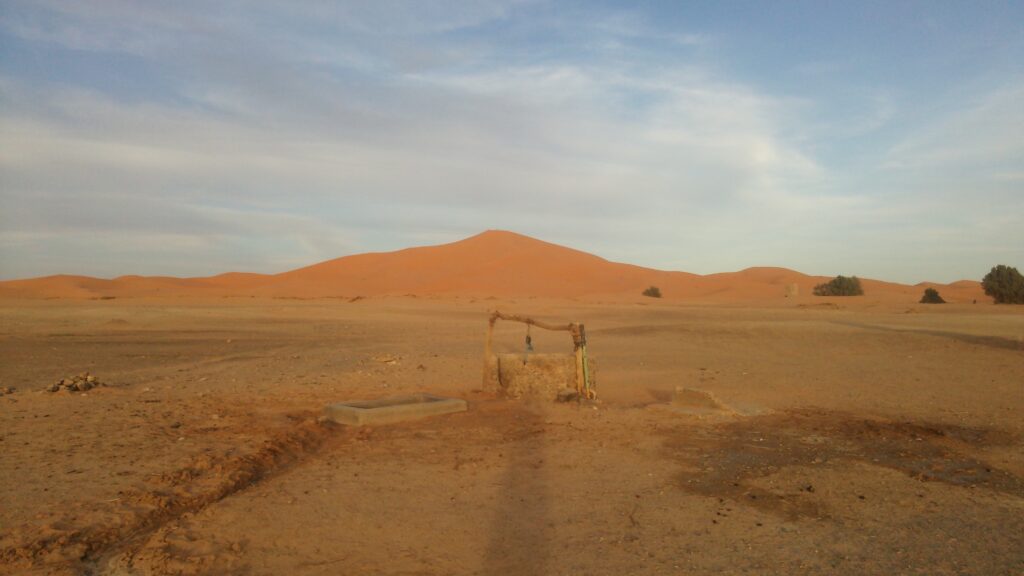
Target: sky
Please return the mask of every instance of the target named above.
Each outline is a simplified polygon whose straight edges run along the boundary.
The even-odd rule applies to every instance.
[[[777,265],[819,275],[843,274],[905,282],[980,279],[996,263],[1024,268],[1024,2],[582,2],[443,0],[351,2],[0,0],[0,280],[63,273],[110,277],[126,274],[201,276],[229,271],[278,272],[349,254],[452,242],[488,229],[511,230],[623,262],[702,274]]]

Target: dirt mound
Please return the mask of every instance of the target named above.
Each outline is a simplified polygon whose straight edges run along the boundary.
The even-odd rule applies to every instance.
[[[672,396],[671,401],[672,406],[679,409],[699,413],[732,412],[732,410],[711,393],[707,391],[677,386]]]

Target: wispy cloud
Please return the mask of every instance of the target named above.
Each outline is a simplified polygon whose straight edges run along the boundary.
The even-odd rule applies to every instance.
[[[981,195],[1005,196],[1023,167],[1019,134],[1021,91],[1013,86],[980,96],[972,109],[945,108],[928,126],[905,127],[850,164],[835,156],[835,142],[875,138],[891,129],[901,110],[890,88],[862,88],[859,114],[820,121],[827,100],[774,92],[709,55],[724,41],[722,31],[659,25],[655,16],[633,11],[594,9],[579,23],[542,2],[306,3],[300,13],[275,3],[250,3],[244,11],[199,4],[10,2],[2,23],[3,41],[12,47],[43,47],[56,67],[79,61],[111,78],[126,78],[130,89],[35,71],[19,64],[17,49],[0,63],[0,277],[59,272],[205,274],[232,268],[277,271],[350,252],[396,248],[421,241],[453,240],[486,228],[510,228],[637,263],[707,272],[771,263],[824,272],[839,257],[864,267],[850,272],[899,278],[900,259],[879,265],[846,242],[872,235],[895,247],[946,234],[951,227],[985,226],[991,211],[949,201],[920,217],[912,211],[933,171],[962,185],[983,183]],[[939,264],[919,271],[943,280]],[[83,248],[112,257],[83,259]]]

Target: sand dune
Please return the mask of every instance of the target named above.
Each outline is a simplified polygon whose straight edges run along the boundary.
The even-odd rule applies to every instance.
[[[275,275],[232,273],[202,278],[124,276],[108,280],[66,275],[0,282],[0,297],[23,298],[113,298],[187,296],[342,297],[393,295],[449,295],[636,298],[646,286],[657,285],[667,300],[725,301],[782,300],[788,285],[798,285],[801,296],[809,296],[814,285],[828,279],[783,268],[757,267],[734,272],[705,275],[651,269],[607,260],[591,254],[506,231],[488,231],[460,241],[444,245],[410,248],[393,252],[351,255]],[[915,301],[925,287],[936,287],[949,302],[988,301],[977,282],[963,280],[947,285],[928,283],[909,285],[864,279],[865,292],[876,298]]]

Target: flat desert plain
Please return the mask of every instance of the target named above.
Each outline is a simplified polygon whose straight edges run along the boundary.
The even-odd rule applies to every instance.
[[[1024,309],[965,302],[934,306],[856,298],[797,298],[776,303],[703,305],[647,299],[611,302],[541,299],[388,296],[359,299],[197,298],[0,301],[0,386],[15,389],[0,399],[0,573],[27,574],[1022,574],[1024,564]],[[488,311],[494,309],[555,321],[586,323],[600,401],[582,404],[503,399],[481,385],[483,341]],[[380,397],[425,392],[468,399],[469,411],[370,429],[318,422],[325,404]],[[51,383],[88,371],[106,385],[85,392],[46,392]],[[672,401],[677,387],[705,391],[721,402],[721,409],[703,409]],[[523,352],[523,325],[498,323],[497,351]],[[537,352],[569,352],[572,344],[564,333],[532,332]]]

